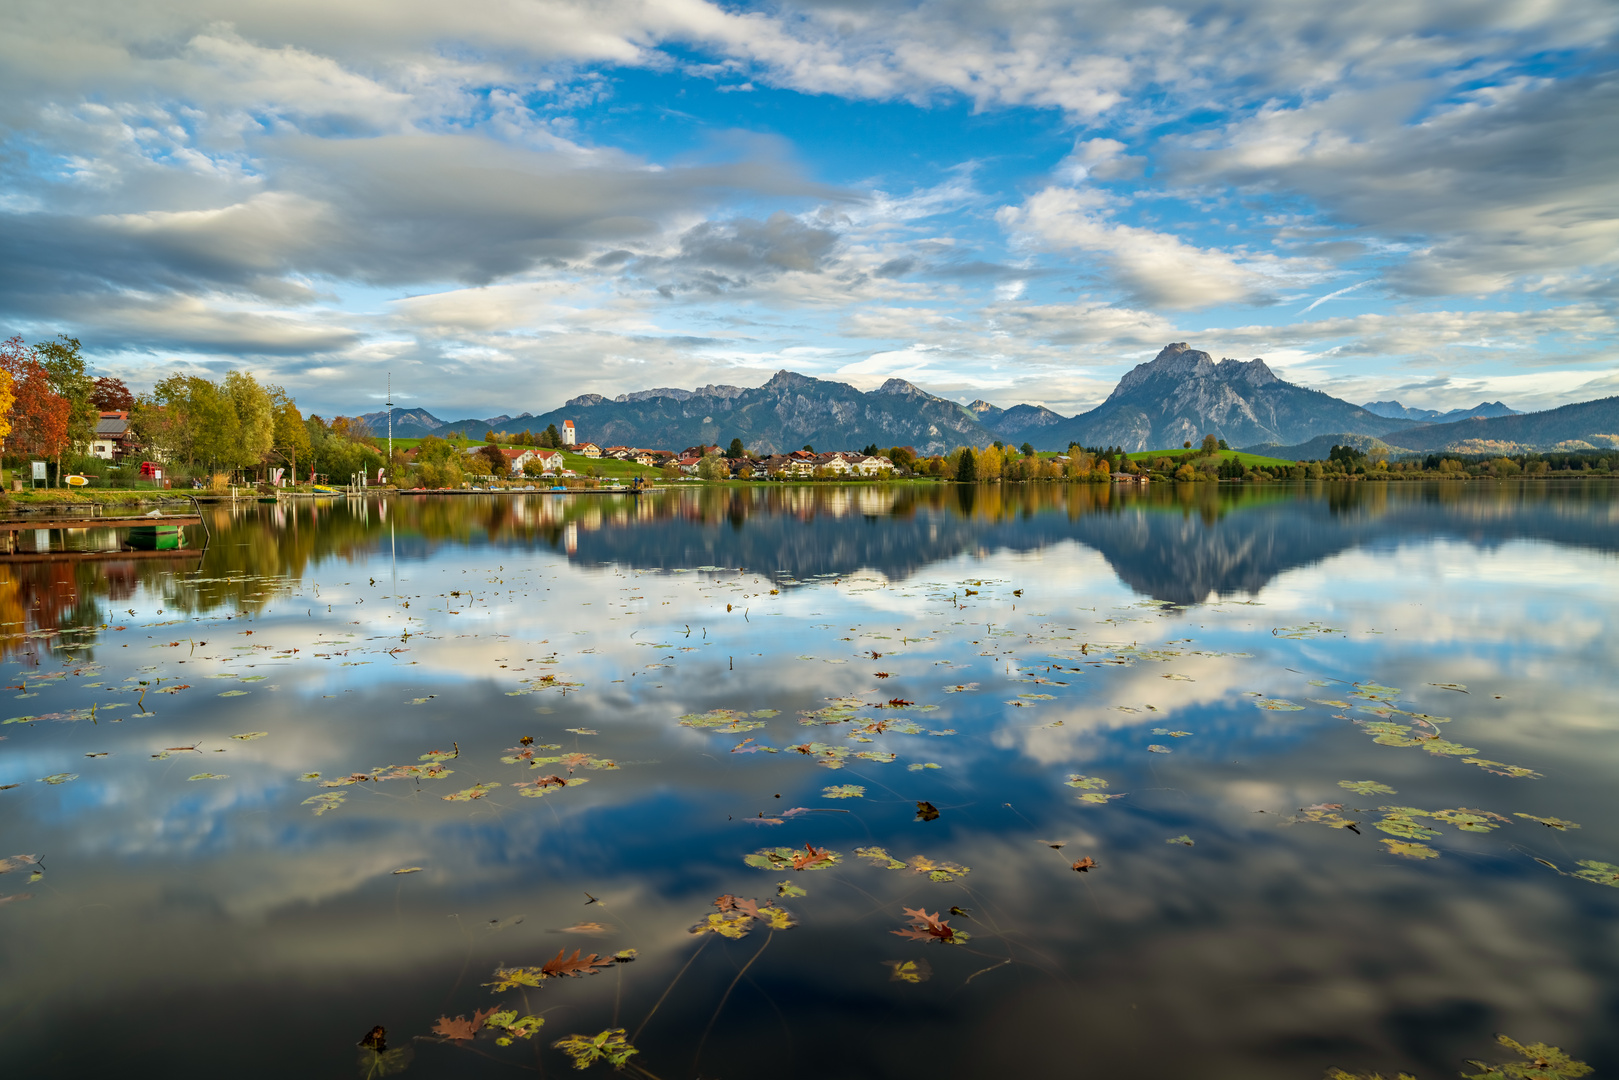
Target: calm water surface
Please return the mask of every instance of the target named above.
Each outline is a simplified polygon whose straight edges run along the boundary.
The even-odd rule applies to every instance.
[[[0,1053],[17,1076],[493,1076],[570,1070],[557,1039],[624,1028],[635,1075],[686,1078],[1076,1076],[1315,1079],[1329,1067],[1452,1077],[1469,1057],[1496,1061],[1493,1033],[1558,1044],[1610,1076],[1619,1071],[1619,890],[1603,883],[1618,860],[1619,494],[1606,485],[1453,485],[1174,490],[813,488],[607,496],[433,497],[212,510],[205,556],[1,564],[0,859],[0,915]],[[634,960],[497,991],[496,969],[534,968],[573,950]],[[544,1018],[537,1034],[498,1045],[499,1029],[437,1024],[493,1008]],[[937,915],[966,941],[918,940],[905,909]],[[373,1025],[386,1027],[386,1057],[355,1046]],[[759,902],[760,919],[714,906],[725,895]]]

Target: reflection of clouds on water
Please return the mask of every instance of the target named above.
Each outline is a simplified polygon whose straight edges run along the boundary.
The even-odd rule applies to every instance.
[[[1075,1037],[1091,1066],[1134,1076],[1194,1072],[1214,1060],[1234,1076],[1290,1078],[1338,1065],[1444,1075],[1498,1029],[1569,1045],[1596,1032],[1619,959],[1602,928],[1615,910],[1607,891],[1536,865],[1619,854],[1606,777],[1614,759],[1611,555],[1575,537],[1607,512],[1583,504],[1559,516],[1562,538],[1460,537],[1456,521],[1529,534],[1536,505],[1423,503],[1385,492],[1342,506],[1248,497],[1197,503],[988,490],[971,505],[870,488],[689,494],[652,507],[536,500],[502,511],[475,500],[398,504],[388,520],[407,540],[395,609],[386,534],[362,519],[308,543],[296,600],[266,604],[238,623],[229,589],[195,600],[204,622],[102,635],[102,675],[47,684],[24,706],[43,713],[109,698],[132,666],[194,689],[157,698],[149,720],[2,727],[1,791],[0,848],[45,852],[50,891],[5,909],[9,934],[0,1005],[82,1003],[82,969],[133,1017],[146,1017],[138,987],[196,1003],[225,989],[346,1048],[392,999],[421,1033],[467,963],[450,1014],[491,1003],[480,984],[497,963],[543,962],[561,946],[643,950],[626,975],[624,1015],[638,1019],[697,946],[686,931],[722,892],[765,899],[788,874],[744,867],[744,853],[811,842],[844,853],[839,871],[792,876],[810,895],[783,901],[801,925],[776,937],[716,1029],[713,1069],[748,1075],[751,1032],[836,1032],[848,1060],[904,1060],[942,1072],[1010,1059],[1021,1073],[1071,1071]],[[1362,812],[1362,835],[1284,820],[1303,805],[1407,804],[1560,815],[1586,826],[1563,834],[1520,820],[1484,836],[1443,829],[1436,860],[1397,860]],[[1413,747],[1382,746],[1310,698],[1344,699],[1351,687],[1309,679],[1373,680],[1401,688],[1408,707],[1454,718],[1444,735],[1547,776],[1513,780]],[[685,1048],[763,936],[710,946],[646,1037],[650,1053]],[[511,787],[540,774],[498,760],[524,734],[620,762],[536,800]],[[958,732],[845,738],[849,726],[801,727],[798,715],[851,692],[916,706],[858,713]],[[459,742],[447,779],[354,784],[324,817],[300,802],[326,789],[295,780],[412,762]],[[971,908],[975,952],[904,944],[890,933],[914,905]],[[558,1025],[601,1023],[612,1011],[617,972],[543,990]],[[853,850],[871,844],[973,867],[954,885],[866,865]],[[899,755],[827,770],[797,752],[730,754],[748,736],[778,748],[815,741]],[[781,711],[744,735],[680,727],[678,716],[721,708]],[[1260,605],[1162,606],[1140,598],[1252,582]],[[932,982],[897,991],[879,961],[919,954],[936,968]],[[1105,777],[1123,800],[1085,806],[1063,781],[1072,771]],[[178,585],[152,581],[128,598],[148,624]],[[620,928],[601,940],[554,934],[589,917]],[[1398,795],[1352,797],[1337,782],[1371,777]],[[523,681],[548,672],[584,685],[564,696]],[[579,561],[552,547],[568,522],[579,524]],[[1296,713],[1255,709],[1253,691],[1306,706]],[[745,824],[796,806],[851,811]],[[440,798],[481,782],[503,785],[471,803]],[[1313,623],[1347,631],[1278,638],[1271,630]],[[862,784],[865,798],[822,800],[831,784]],[[149,755],[194,741],[229,753]],[[849,1018],[906,1014],[901,1031]],[[207,650],[147,647],[203,634]],[[699,571],[736,555],[749,574]],[[65,770],[82,778],[53,788],[34,778]],[[919,799],[941,810],[938,821],[915,820]],[[284,994],[322,1013],[285,1012]]]

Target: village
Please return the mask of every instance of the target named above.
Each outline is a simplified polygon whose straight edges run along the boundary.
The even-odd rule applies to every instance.
[[[466,447],[463,452],[468,458],[492,458],[488,451],[494,448],[505,462],[508,477],[572,479],[582,475],[568,465],[563,451],[592,460],[622,461],[698,479],[736,479],[747,480],[792,479],[880,478],[904,472],[891,457],[878,453],[842,451],[816,452],[808,448],[787,453],[759,456],[748,455],[737,439],[729,449],[716,444],[694,446],[678,451],[617,445],[601,446],[589,441],[580,442],[574,423],[569,419],[557,430],[559,447],[520,445],[507,434],[491,432],[482,444]],[[915,461],[915,451],[908,448],[898,448],[902,460]],[[505,479],[491,472],[482,474],[486,480]],[[407,460],[415,457],[418,447],[406,452]]]

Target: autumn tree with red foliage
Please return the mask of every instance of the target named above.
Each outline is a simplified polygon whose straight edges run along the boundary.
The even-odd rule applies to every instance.
[[[134,408],[135,398],[133,394],[122,380],[112,377],[97,377],[94,382],[91,398],[97,410],[101,412],[130,411]]]
[[[50,373],[40,361],[35,349],[26,345],[19,335],[0,344],[0,368],[11,377],[13,400],[7,417],[12,448],[19,454],[53,457],[68,449],[72,402],[54,390]]]

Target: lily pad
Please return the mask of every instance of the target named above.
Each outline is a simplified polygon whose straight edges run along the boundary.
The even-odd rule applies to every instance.
[[[1339,781],[1337,785],[1356,794],[1364,796],[1376,794],[1397,794],[1396,790],[1384,784],[1370,780],[1363,780],[1359,781]]]
[[[823,788],[821,795],[825,798],[841,799],[863,797],[866,791],[865,787],[858,785],[834,785]]]
[[[219,780],[228,778],[228,774],[199,773],[188,777],[188,781]]]
[[[313,805],[315,815],[319,816],[340,806],[345,800],[345,795],[337,792],[328,792],[309,797],[302,801],[302,805]]]
[[[1437,858],[1439,853],[1426,845],[1389,839],[1385,839],[1381,842],[1386,845],[1390,853],[1404,858],[1419,859]]]
[[[1574,872],[1573,876],[1612,887],[1619,888],[1619,866],[1603,862],[1590,860],[1582,860],[1577,864],[1585,869]]]
[[[1548,827],[1562,831],[1582,828],[1579,824],[1556,817],[1544,817],[1518,812],[1514,816],[1537,822]]]

